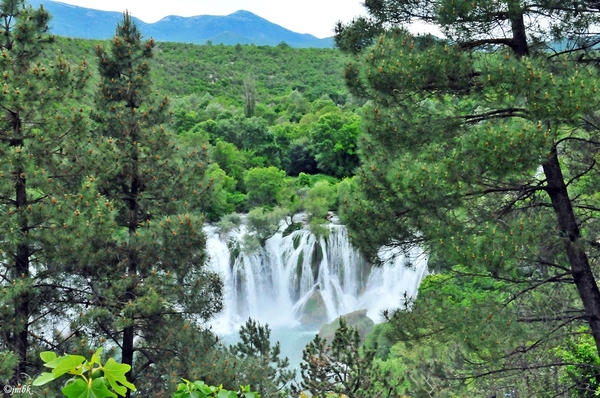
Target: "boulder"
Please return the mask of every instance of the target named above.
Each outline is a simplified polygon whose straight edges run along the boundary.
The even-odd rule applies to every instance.
[[[364,343],[367,335],[374,329],[375,325],[374,321],[367,316],[367,309],[355,311],[341,316],[345,319],[348,326],[357,329],[361,338],[361,343]],[[331,343],[333,340],[335,332],[339,327],[339,317],[332,322],[322,326],[319,332],[319,336]]]
[[[326,308],[325,303],[321,294],[319,290],[315,290],[308,299],[305,303],[303,307],[301,308],[302,314],[300,321],[302,324],[311,325],[320,325],[324,324],[328,320]]]

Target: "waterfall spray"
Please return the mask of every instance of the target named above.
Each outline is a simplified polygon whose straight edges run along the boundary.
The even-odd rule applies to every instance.
[[[368,316],[376,322],[382,321],[382,310],[402,307],[405,297],[415,297],[420,282],[427,272],[426,257],[422,251],[416,249],[404,254],[382,249],[380,256],[383,261],[382,267],[374,267],[350,244],[345,226],[337,223],[333,220],[328,226],[328,236],[316,236],[306,227],[284,236],[283,227],[260,247],[252,252],[244,252],[241,247],[247,230],[244,225],[223,235],[215,226],[206,227],[211,268],[220,274],[225,284],[225,310],[211,323],[216,333],[227,334],[233,332],[249,317],[268,324],[273,328],[285,328],[303,324],[321,325],[349,312],[366,308]]]

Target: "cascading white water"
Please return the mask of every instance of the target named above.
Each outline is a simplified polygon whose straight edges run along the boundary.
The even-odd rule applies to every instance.
[[[331,222],[328,227],[330,232],[327,237],[317,237],[306,228],[300,229],[284,237],[281,230],[265,242],[264,246],[249,254],[238,249],[246,231],[244,226],[222,236],[215,227],[206,227],[211,268],[221,275],[225,284],[225,310],[211,323],[216,333],[225,334],[237,330],[239,325],[250,317],[273,328],[290,327],[300,324],[320,324],[329,322],[341,315],[365,308],[368,316],[376,322],[381,321],[382,310],[397,308],[403,304],[405,295],[415,297],[420,282],[427,272],[425,255],[420,250],[414,250],[408,255],[392,255],[392,250],[382,251],[381,257],[384,262],[383,267],[372,267],[356,249],[349,243],[346,228],[342,225]]]

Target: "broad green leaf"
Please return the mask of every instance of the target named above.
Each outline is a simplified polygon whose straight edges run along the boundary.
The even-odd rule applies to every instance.
[[[88,397],[88,395],[84,395],[88,390],[88,386],[86,382],[82,379],[78,378],[69,383],[61,390],[64,395],[68,398],[73,398]]]
[[[102,347],[101,347],[97,349],[90,360],[90,363],[92,366],[97,363],[100,364],[101,358],[100,356],[102,351]]]
[[[103,397],[118,398],[118,396],[109,390],[106,385],[103,377],[97,379],[93,380],[92,385],[92,390],[95,396],[99,397]]]
[[[251,392],[251,387],[249,383],[248,385],[244,386],[240,386],[240,390],[243,392]]]
[[[42,374],[33,381],[33,386],[41,386],[47,383],[56,379],[55,375],[53,373],[43,372]]]
[[[58,357],[49,362],[44,363],[44,366],[53,369],[57,367],[65,358],[65,357],[60,356],[62,357]]]
[[[180,391],[176,392],[173,398],[205,398],[208,397],[204,394],[197,391],[191,391],[187,390],[185,391]]]
[[[75,355],[66,355],[58,358],[54,361],[45,365],[50,367],[50,364],[54,364],[54,362],[58,362],[57,363],[52,372],[57,378],[64,374],[71,372],[73,374],[82,374],[82,368],[76,369],[86,361],[86,357]]]
[[[117,395],[110,391],[106,386],[102,378],[95,379],[90,387],[83,379],[78,378],[74,382],[67,385],[62,391],[68,398],[118,398]]]
[[[179,389],[174,393],[173,398],[182,398],[187,397],[187,392]]]
[[[57,378],[64,374],[68,373],[69,371],[74,370],[86,360],[83,356],[67,355],[65,356],[58,357],[51,361],[44,364],[44,366],[53,369],[52,373],[56,376],[54,377]]]
[[[201,398],[204,396],[209,396],[217,390],[217,388],[206,384],[202,381],[201,380],[197,380],[197,381],[190,385],[192,391],[198,391],[202,393]]]
[[[48,362],[54,361],[57,357],[56,353],[52,351],[43,351],[45,352],[41,352],[40,355],[41,358],[45,363]]]
[[[126,379],[125,374],[129,371],[131,367],[126,364],[119,364],[111,357],[103,367],[104,376],[109,382],[113,390],[118,394],[124,397],[128,388],[133,391],[137,391],[136,390],[135,386]]]

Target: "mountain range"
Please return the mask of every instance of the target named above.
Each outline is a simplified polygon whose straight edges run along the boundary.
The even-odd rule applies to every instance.
[[[293,47],[306,47],[329,48],[334,46],[332,37],[320,39],[312,35],[296,33],[247,11],[241,10],[225,16],[202,15],[190,17],[168,16],[154,23],[147,23],[132,17],[145,37],[153,37],[156,41],[171,42],[182,42],[198,44],[204,44],[209,41],[215,44],[223,43],[227,45],[244,44],[265,45],[274,46],[284,42]],[[114,36],[116,24],[122,20],[123,16],[121,12],[102,11],[49,0],[29,0],[30,4],[36,8],[41,4],[53,15],[50,25],[51,33],[60,36],[89,39],[108,39]]]

